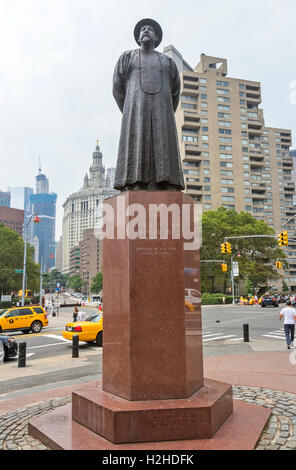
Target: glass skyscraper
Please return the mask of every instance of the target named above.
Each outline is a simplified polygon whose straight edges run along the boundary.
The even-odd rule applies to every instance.
[[[49,186],[48,179],[45,175],[41,173],[41,169],[39,169],[39,173],[36,177],[36,193],[29,196],[33,207],[33,214],[37,213],[41,220],[41,221],[38,225],[33,224],[33,239],[38,238],[39,246],[39,251],[38,262],[47,270],[55,265],[55,227],[57,194],[53,193],[49,193]]]

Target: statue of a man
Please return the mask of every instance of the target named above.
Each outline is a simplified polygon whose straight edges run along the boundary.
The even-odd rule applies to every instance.
[[[180,90],[180,78],[175,62],[164,54],[155,51],[162,38],[162,29],[156,21],[149,19],[143,19],[135,26],[134,37],[141,48],[124,52],[119,59],[114,72],[113,85],[113,95],[119,107],[123,114],[114,188],[122,191],[129,190],[184,190],[184,181],[180,158],[177,133],[174,113],[178,105]]]

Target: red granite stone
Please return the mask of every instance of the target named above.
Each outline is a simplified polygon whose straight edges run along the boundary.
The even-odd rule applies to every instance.
[[[108,440],[115,443],[161,441],[184,439],[211,438],[233,411],[232,386],[223,383],[207,380],[202,388],[193,394],[190,398],[184,399],[157,400],[145,401],[130,401],[103,391],[80,391],[72,393],[72,416],[74,420]]]
[[[71,404],[60,407],[48,413],[37,417],[30,421],[29,426],[29,434],[42,442],[42,443],[55,450],[127,450],[250,450],[254,449],[271,413],[270,409],[254,405],[238,400],[233,400],[234,411],[221,427],[211,439],[169,441],[121,444],[114,444],[76,422],[72,420]]]
[[[112,206],[115,216],[115,239],[104,238],[104,337],[103,360],[103,390],[130,400],[177,399],[189,397],[203,385],[203,370],[200,299],[198,303],[185,306],[185,289],[193,289],[200,293],[199,250],[184,250],[184,238],[173,239],[172,235],[175,225],[173,217],[169,217],[169,239],[162,239],[160,231],[152,224],[153,218],[149,216],[149,208],[153,205],[163,204],[167,207],[174,204],[182,216],[180,227],[182,236],[182,221],[184,217],[184,208],[187,204],[192,213],[196,203],[192,198],[182,192],[165,192],[131,191],[109,199],[104,203]],[[132,216],[125,216],[127,206],[134,209],[136,204],[144,211],[146,226],[142,227],[142,234],[146,239],[132,239],[131,235],[132,229],[131,224],[139,212],[135,212]],[[117,238],[120,231],[130,234],[123,239]],[[153,230],[157,239],[150,239]],[[191,229],[194,227],[191,219]]]

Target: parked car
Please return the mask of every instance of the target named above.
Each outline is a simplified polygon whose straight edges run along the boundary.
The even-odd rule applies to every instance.
[[[96,342],[98,347],[102,347],[103,343],[103,313],[93,313],[87,317],[85,321],[70,322],[66,325],[66,329],[63,332],[63,336],[64,338],[72,341],[73,335],[79,335],[79,341],[90,342]]]
[[[0,342],[2,343],[4,351],[4,361],[7,361],[9,357],[13,357],[17,356],[18,346],[16,340],[7,336],[0,335]]]
[[[261,307],[265,307],[269,306],[278,307],[279,305],[278,301],[275,296],[263,296],[261,302]]]
[[[0,311],[0,333],[5,331],[6,332],[22,331],[24,333],[31,331],[34,333],[39,333],[42,329],[44,327],[48,325],[48,321],[46,312],[43,307],[39,306],[27,306],[25,307],[15,307],[3,310]]]

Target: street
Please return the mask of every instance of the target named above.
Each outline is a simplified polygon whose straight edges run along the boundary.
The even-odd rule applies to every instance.
[[[47,389],[51,384],[64,383],[68,381],[80,382],[92,378],[99,378],[102,370],[102,348],[97,347],[95,343],[80,342],[79,349],[79,358],[72,358],[72,343],[61,336],[67,322],[72,321],[72,307],[61,308],[58,318],[49,316],[49,326],[45,328],[38,334],[28,334],[16,333],[12,335],[18,342],[25,341],[27,346],[27,367],[18,369],[18,358],[12,358],[1,366],[0,383],[0,401],[10,396],[32,393],[33,389]],[[262,308],[258,306],[243,306],[235,305],[215,306],[202,306],[203,336],[203,345],[204,357],[231,354],[249,354],[260,351],[286,351],[286,346],[283,325],[278,319],[283,304],[278,308]],[[249,323],[250,343],[245,343],[243,339],[243,326]],[[92,313],[96,309],[83,307],[87,313]]]

